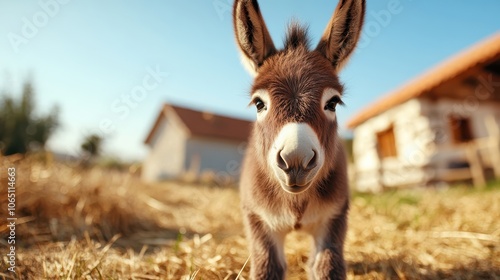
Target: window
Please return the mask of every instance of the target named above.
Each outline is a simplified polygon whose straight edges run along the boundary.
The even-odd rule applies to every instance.
[[[450,116],[449,118],[449,122],[451,130],[451,135],[453,143],[457,143],[457,144],[471,141],[473,138],[470,121],[470,119],[458,116]]]
[[[387,129],[378,133],[377,134],[377,146],[380,159],[381,158],[397,157],[397,151],[395,138],[394,131],[394,127],[392,126]]]

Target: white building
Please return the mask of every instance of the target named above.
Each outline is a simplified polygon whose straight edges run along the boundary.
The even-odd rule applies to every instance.
[[[208,173],[221,178],[238,178],[246,141],[250,133],[251,122],[244,120],[217,115],[207,112],[202,112],[167,104],[162,109],[144,143],[151,149],[143,164],[142,177],[145,181],[156,181],[164,179],[174,179],[189,174],[196,177]]]
[[[481,183],[488,174],[500,175],[499,135],[500,119],[500,33],[495,35],[446,61],[384,97],[360,112],[349,121],[348,125],[354,132],[353,154],[355,170],[355,188],[364,191],[379,191],[385,188],[407,186],[425,185],[469,179]]]

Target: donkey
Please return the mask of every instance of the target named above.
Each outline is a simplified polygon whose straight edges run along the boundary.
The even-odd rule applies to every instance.
[[[336,108],[342,103],[343,87],[337,75],[352,54],[359,39],[363,23],[366,4],[364,0],[340,0],[315,50],[310,50],[307,29],[296,23],[291,23],[284,42],[284,49],[279,50],[275,48],[260,11],[257,0],[235,0],[233,10],[233,21],[236,40],[244,62],[255,77],[251,91],[251,102],[256,108],[257,114],[243,163],[240,187],[242,209],[251,257],[251,279],[284,279],[286,272],[286,262],[284,254],[284,241],[286,234],[293,230],[302,230],[312,235],[314,240],[310,262],[310,279],[346,279],[346,272],[343,250],[347,227],[347,214],[349,206],[347,168],[345,152],[337,134]]]

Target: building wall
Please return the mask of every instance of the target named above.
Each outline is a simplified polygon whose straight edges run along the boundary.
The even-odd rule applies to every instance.
[[[430,161],[435,166],[445,166],[451,163],[458,163],[466,161],[465,151],[463,147],[453,141],[449,120],[449,115],[458,115],[470,119],[471,128],[472,134],[474,138],[482,138],[490,136],[488,130],[485,120],[491,116],[495,119],[496,124],[500,126],[500,103],[488,102],[478,102],[472,103],[466,100],[444,99],[433,101],[423,99],[422,102],[422,114],[426,116],[429,120],[431,130],[434,136],[434,152]]]
[[[194,137],[187,140],[186,147],[186,156],[184,162],[184,166],[186,170],[190,170],[196,173],[201,174],[207,172],[214,172],[219,177],[224,177],[239,178],[241,164],[244,153],[245,142],[228,141],[217,139]]]
[[[184,167],[186,146],[186,142],[188,138],[188,133],[174,112],[167,112],[167,116],[163,118],[149,146],[150,150],[143,164],[142,177],[144,181],[156,181],[164,179],[175,178],[179,177],[184,171]]]
[[[355,171],[355,188],[361,191],[379,191],[384,187],[389,187],[418,184],[425,180],[425,173],[422,167],[427,163],[430,155],[429,144],[432,143],[432,136],[430,132],[428,119],[421,115],[422,105],[421,101],[417,99],[412,99],[381,114],[366,121],[354,129],[354,137],[353,150]],[[380,159],[377,148],[377,134],[389,128],[390,126],[394,126],[394,134],[397,152],[397,156],[388,158]]]
[[[470,118],[472,131],[474,138],[488,137],[488,132],[485,122],[486,117],[492,115],[500,127],[500,103],[486,102],[474,103],[474,106],[464,100],[441,99],[432,101],[427,99],[412,99],[381,114],[368,120],[354,129],[354,137],[353,152],[355,167],[355,187],[361,191],[379,191],[384,187],[389,187],[411,185],[422,185],[435,177],[441,170],[435,170],[451,162],[465,161],[465,152],[460,146],[453,143],[450,126],[448,120],[449,114],[457,114],[461,116]],[[398,156],[393,158],[380,159],[377,150],[377,133],[385,130],[393,124]]]

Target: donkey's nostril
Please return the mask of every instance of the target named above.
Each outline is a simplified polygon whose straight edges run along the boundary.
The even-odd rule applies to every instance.
[[[317,165],[317,154],[315,150],[311,150],[313,151],[313,155],[311,159],[309,161],[306,167],[305,166],[305,170],[310,170],[316,167]]]
[[[286,172],[287,170],[288,172],[288,167],[286,162],[284,158],[283,158],[281,154],[282,150],[280,150],[277,154],[277,164],[279,168]]]
[[[299,152],[295,151],[291,153],[288,153],[284,150],[280,150],[277,154],[276,161],[279,168],[287,173],[294,169],[305,171],[309,171],[313,169],[317,166],[317,152],[313,149],[305,155]]]

